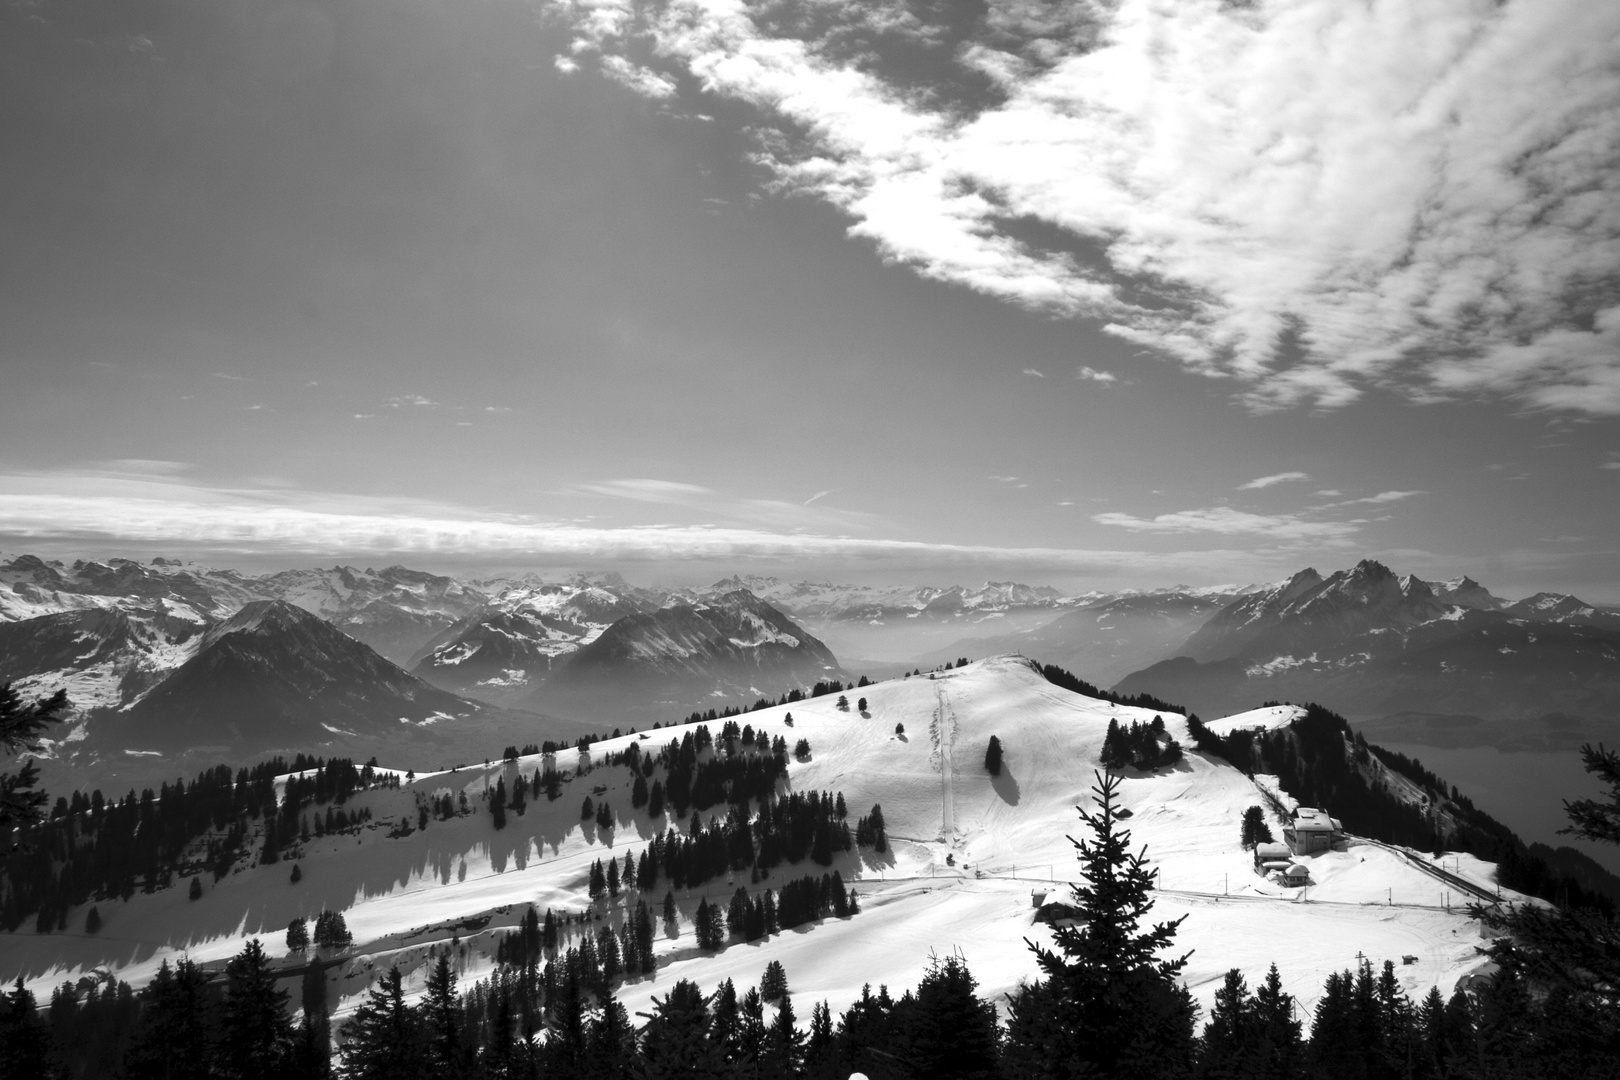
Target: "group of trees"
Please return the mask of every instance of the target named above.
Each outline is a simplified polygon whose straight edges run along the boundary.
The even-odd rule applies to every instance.
[[[1127,767],[1144,770],[1151,770],[1170,766],[1181,760],[1183,754],[1179,743],[1168,735],[1162,717],[1156,715],[1150,723],[1146,724],[1133,720],[1128,728],[1122,727],[1115,718],[1110,718],[1101,754],[1101,763],[1107,768],[1120,768]]]
[[[76,905],[170,887],[178,877],[208,869],[218,881],[246,854],[250,834],[263,826],[257,852],[262,862],[276,862],[288,848],[316,835],[353,830],[369,817],[369,811],[342,806],[355,792],[379,785],[395,786],[398,779],[343,759],[329,761],[300,755],[291,762],[280,756],[234,772],[223,765],[199,773],[189,784],[182,779],[108,800],[99,790],[59,797],[48,816],[41,817],[45,796],[30,791],[31,816],[0,825],[0,849],[8,853],[0,865],[0,929],[16,930],[31,913],[39,933],[65,929],[68,909]],[[25,709],[35,721],[55,709],[51,699]],[[274,778],[297,770],[306,774],[289,780],[279,800]],[[30,760],[16,779],[29,775]],[[0,712],[17,706],[0,701]],[[11,781],[0,773],[0,787]]]

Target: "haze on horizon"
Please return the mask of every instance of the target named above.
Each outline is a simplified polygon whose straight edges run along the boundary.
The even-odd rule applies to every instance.
[[[177,556],[242,567],[391,562],[463,573],[555,568],[616,569],[639,581],[703,581],[734,572],[842,580],[1021,580],[1079,589],[1278,580],[1309,564],[1327,572],[1369,556],[1432,580],[1467,573],[1508,598],[1546,589],[1620,603],[1620,67],[1620,8],[1566,0],[1342,6],[1325,0],[1047,5],[581,0],[449,6],[422,1],[44,3],[0,6],[0,328],[0,550],[55,555]]]

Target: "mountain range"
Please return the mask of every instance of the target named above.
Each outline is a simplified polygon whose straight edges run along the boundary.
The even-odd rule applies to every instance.
[[[1468,578],[1433,584],[1410,575],[1398,576],[1379,562],[1366,560],[1325,577],[1309,568],[1280,584],[1239,597],[1202,623],[1172,655],[1124,677],[1113,688],[1120,693],[1153,693],[1214,716],[1251,707],[1260,700],[1319,701],[1356,720],[1397,714],[1476,717],[1488,721],[1555,715],[1607,720],[1620,712],[1620,614],[1565,596],[1544,593],[1513,604],[1499,599]]]

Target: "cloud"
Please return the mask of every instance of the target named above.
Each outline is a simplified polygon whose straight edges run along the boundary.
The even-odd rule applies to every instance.
[[[1620,470],[1620,460],[1611,460],[1601,464],[1598,468],[1606,470]]]
[[[1230,507],[1212,507],[1169,513],[1146,519],[1119,512],[1093,514],[1091,519],[1101,524],[1123,528],[1134,532],[1175,534],[1212,533],[1227,535],[1259,535],[1281,540],[1320,539],[1341,539],[1355,534],[1360,529],[1355,523],[1308,521],[1293,515],[1260,515],[1240,511]]]
[[[687,483],[652,479],[620,479],[575,485],[571,490],[599,496],[654,503],[690,503],[702,497],[715,494],[712,489]]]
[[[833,493],[837,489],[828,489],[819,491],[806,500],[801,505],[808,506]]]
[[[1254,490],[1263,489],[1280,483],[1296,481],[1307,481],[1311,478],[1306,473],[1297,471],[1290,471],[1256,478],[1239,486],[1237,490]]]
[[[1041,378],[1045,378],[1046,377],[1044,373],[1034,368],[1025,368],[1022,373],[1025,375]]]
[[[1426,493],[1420,490],[1390,490],[1368,497],[1350,500],[1339,505],[1370,504],[1382,504],[1401,501]]]
[[[1230,378],[1251,408],[1343,407],[1377,386],[1419,401],[1502,395],[1534,408],[1620,415],[1620,307],[1597,305],[1620,284],[1620,82],[1612,63],[1620,6],[1580,0],[1436,0],[1423,4],[1345,4],[1338,1],[1080,0],[1066,5],[995,2],[978,22],[871,15],[872,5],[819,3],[815,18],[783,19],[776,5],[696,1],[556,0],[549,10],[573,30],[572,56],[599,55],[604,75],[654,99],[671,95],[675,84],[631,55],[682,71],[710,95],[751,104],[761,117],[756,158],[776,191],[834,205],[886,260],[1035,311],[1086,319],[1201,374]]]
[[[1092,381],[1104,384],[1112,384],[1118,381],[1116,376],[1110,372],[1094,369],[1088,366],[1082,366],[1076,372],[1075,379],[1080,380]]]
[[[397,409],[404,407],[437,407],[439,403],[419,394],[410,394],[387,398],[385,403],[390,407]]]
[[[1343,493],[1336,489],[1323,489],[1314,492],[1313,495],[1317,497],[1330,498],[1340,497]]]
[[[383,555],[604,565],[634,561],[679,561],[730,564],[760,560],[799,567],[811,562],[872,569],[961,567],[1110,576],[1149,572],[1220,580],[1252,569],[1257,555],[1242,551],[1174,553],[970,545],[698,525],[601,527],[515,515],[478,514],[463,507],[428,501],[287,490],[209,488],[168,478],[121,477],[83,471],[0,475],[0,537],[19,545],[67,547],[154,545],[214,554],[339,557]]]

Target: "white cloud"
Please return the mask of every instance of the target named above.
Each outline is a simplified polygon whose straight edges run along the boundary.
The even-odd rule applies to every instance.
[[[1123,528],[1134,532],[1179,534],[1196,533],[1213,533],[1227,535],[1258,535],[1284,540],[1345,538],[1359,531],[1356,523],[1309,521],[1293,515],[1262,515],[1243,512],[1230,507],[1211,507],[1168,513],[1145,519],[1121,512],[1106,512],[1093,515],[1092,519],[1101,524]]]
[[[821,198],[851,218],[850,231],[918,272],[1040,311],[1086,318],[1199,372],[1236,379],[1251,407],[1343,406],[1377,385],[1423,400],[1483,394],[1508,395],[1533,407],[1620,415],[1620,308],[1593,308],[1620,280],[1620,73],[1613,61],[1620,6],[1583,0],[1433,0],[1420,4],[1345,4],[1335,0],[1180,0],[1079,0],[1062,6],[996,3],[969,41],[949,42],[942,27],[890,19],[912,48],[935,44],[999,90],[976,107],[951,90],[885,76],[884,23],[859,4],[817,4],[813,41],[780,35],[744,0],[556,0],[551,9],[573,25],[572,55],[599,53],[606,75],[654,99],[674,93],[674,82],[626,55],[649,55],[688,74],[708,93],[754,104],[772,125],[757,157],[779,191]],[[1085,257],[1033,245],[1008,225],[1032,220],[1072,240]]]
[[[1340,505],[1368,504],[1382,504],[1404,500],[1426,493],[1420,490],[1390,490],[1368,497],[1350,500]]]
[[[400,396],[387,398],[385,403],[392,408],[398,409],[404,407],[437,407],[439,403],[419,394],[408,394]]]
[[[1311,478],[1306,473],[1297,471],[1289,471],[1256,478],[1239,486],[1238,490],[1252,490],[1263,489],[1280,483],[1296,481],[1307,481]]]
[[[1612,460],[1604,463],[1599,466],[1600,469],[1609,470],[1620,470],[1620,460]]]
[[[644,478],[611,480],[577,485],[572,490],[595,495],[655,503],[690,503],[700,498],[714,494],[713,489],[688,483]]]
[[[1023,374],[1040,378],[1044,378],[1046,377],[1044,373],[1034,368],[1023,369]]]
[[[68,547],[150,545],[216,554],[339,557],[382,555],[606,565],[628,561],[775,562],[800,568],[810,561],[856,568],[950,568],[1118,576],[1144,573],[1219,580],[1249,572],[1264,556],[1232,550],[1177,553],[965,545],[753,528],[657,525],[613,528],[511,515],[478,514],[461,507],[427,501],[286,490],[208,488],[167,478],[113,476],[87,471],[0,475],[0,536],[17,545]]]
[[[1079,380],[1093,381],[1104,384],[1112,384],[1118,381],[1115,375],[1107,371],[1094,369],[1088,366],[1082,366],[1076,370],[1075,378]]]

